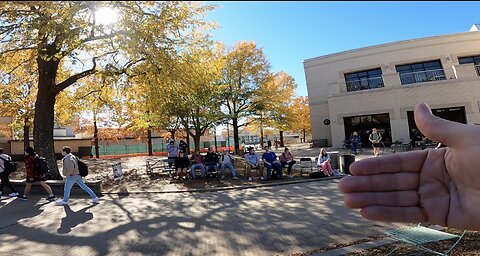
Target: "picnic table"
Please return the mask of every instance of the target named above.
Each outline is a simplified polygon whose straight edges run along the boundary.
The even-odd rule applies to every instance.
[[[175,159],[162,158],[158,159],[147,159],[146,162],[146,173],[149,175],[156,173],[157,171],[161,174],[163,173],[167,173],[167,171],[170,176],[174,173],[175,173],[175,169],[173,165],[175,161]],[[172,167],[169,167],[169,164],[172,164]]]

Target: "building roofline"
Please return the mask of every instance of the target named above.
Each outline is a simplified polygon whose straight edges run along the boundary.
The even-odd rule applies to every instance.
[[[404,44],[414,42],[422,41],[426,41],[439,38],[445,38],[458,36],[463,35],[468,35],[473,34],[480,33],[480,31],[466,31],[468,32],[463,32],[451,34],[439,35],[427,37],[410,39],[381,44],[363,47],[334,53],[319,56],[303,60],[303,63],[306,63],[338,56],[346,55],[371,49],[380,48],[391,46]]]

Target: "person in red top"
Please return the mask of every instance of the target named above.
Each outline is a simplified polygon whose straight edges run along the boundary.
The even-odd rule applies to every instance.
[[[292,155],[287,147],[285,147],[284,151],[285,152],[281,154],[280,158],[280,162],[282,165],[282,167],[287,167],[287,177],[289,178],[293,178],[292,171],[292,167],[296,162],[294,159],[293,155]]]
[[[51,201],[55,200],[55,196],[53,194],[51,187],[46,184],[46,175],[35,172],[36,162],[35,158],[38,157],[37,155],[32,147],[26,147],[25,150],[25,158],[26,180],[26,185],[25,190],[23,195],[18,198],[24,200],[28,200],[28,195],[30,194],[32,185],[35,182],[39,182],[42,188],[50,195],[45,199]]]
[[[196,177],[195,173],[195,169],[201,169],[201,176],[203,179],[205,175],[204,156],[201,155],[199,150],[197,149],[196,149],[194,154],[192,154],[191,159],[192,164],[191,169],[191,174],[193,179],[197,178]]]

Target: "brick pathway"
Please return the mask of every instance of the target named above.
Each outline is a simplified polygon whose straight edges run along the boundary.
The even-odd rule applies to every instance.
[[[346,209],[343,205],[343,199],[337,189],[338,180],[328,180],[304,183],[249,189],[201,193],[187,193],[132,195],[124,197],[113,195],[103,196],[99,205],[90,205],[90,198],[72,198],[69,207],[60,207],[46,201],[39,196],[33,196],[26,202],[18,200],[2,198],[0,202],[0,255],[180,255],[286,255],[297,252],[303,252],[324,247],[331,243],[345,243],[359,240],[372,235],[376,235],[392,225],[381,223],[372,223],[361,218],[357,212]]]

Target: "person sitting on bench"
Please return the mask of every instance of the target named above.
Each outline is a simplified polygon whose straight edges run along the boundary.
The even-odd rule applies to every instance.
[[[283,178],[282,169],[282,165],[277,161],[277,157],[275,153],[271,151],[270,150],[270,146],[266,146],[265,149],[265,153],[263,153],[262,158],[263,162],[267,169],[267,179],[265,180],[270,180],[272,175],[272,169],[274,173],[275,171],[275,178],[281,179]]]
[[[201,155],[199,149],[196,149],[194,154],[192,154],[191,159],[192,164],[191,169],[191,174],[193,179],[197,178],[196,177],[195,172],[196,169],[201,169],[201,177],[204,178],[205,176],[205,175],[204,156]]]
[[[253,181],[253,169],[257,169],[258,173],[259,179],[263,180],[264,179],[263,174],[263,163],[261,164],[259,160],[258,156],[253,147],[248,147],[249,153],[245,155],[246,165],[246,169],[247,175],[249,175],[248,181]]]
[[[226,148],[223,155],[220,156],[221,173],[222,173],[221,179],[224,179],[225,175],[225,169],[228,167],[232,175],[232,179],[237,180],[238,180],[235,169],[233,165],[234,161],[234,156],[230,155],[228,148]]]
[[[207,170],[214,169],[215,171],[218,170],[218,166],[219,158],[217,154],[217,153],[214,152],[210,146],[207,153],[205,156],[205,166]]]
[[[174,179],[179,179],[180,177],[183,179],[187,179],[188,177],[188,168],[190,164],[189,160],[185,153],[182,151],[180,151],[178,156],[175,158],[175,162],[174,164],[177,171],[175,176]]]
[[[325,148],[321,148],[320,151],[320,153],[318,157],[317,167],[319,167],[323,172],[326,176],[331,176],[333,175],[333,171],[332,171],[330,155],[327,152]]]

